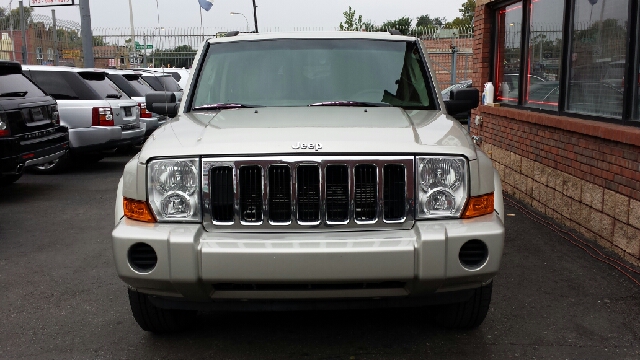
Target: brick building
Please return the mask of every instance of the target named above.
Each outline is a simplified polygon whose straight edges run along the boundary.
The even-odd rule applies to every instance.
[[[640,9],[636,0],[535,0],[503,1],[477,0],[474,28],[473,85],[483,91],[483,83],[492,82],[495,88],[494,104],[481,105],[472,115],[472,134],[482,137],[480,145],[492,158],[502,177],[506,192],[550,217],[613,250],[635,264],[640,264],[640,105],[639,90],[640,38]]]

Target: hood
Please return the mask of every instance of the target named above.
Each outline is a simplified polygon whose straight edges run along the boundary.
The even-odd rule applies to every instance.
[[[361,155],[382,154],[463,154],[471,160],[476,158],[475,147],[468,134],[457,121],[447,116],[442,111],[406,111],[400,108],[318,107],[298,107],[286,108],[273,108],[240,109],[182,114],[156,131],[143,147],[140,161],[145,161],[151,157],[206,155],[217,156],[260,155],[332,155],[357,154]]]

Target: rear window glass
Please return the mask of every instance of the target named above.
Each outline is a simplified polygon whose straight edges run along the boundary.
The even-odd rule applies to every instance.
[[[143,77],[144,80],[151,85],[154,90],[159,91],[165,91],[176,92],[181,91],[179,86],[173,77],[169,76],[158,76],[148,75]]]
[[[34,98],[46,96],[46,94],[36,86],[27,78],[22,74],[5,74],[0,76],[0,98],[9,98],[13,97],[24,98]]]
[[[127,79],[130,85],[135,89],[143,96],[144,96],[148,93],[154,91],[154,89],[139,77],[137,76],[132,76],[124,75],[125,79]]]
[[[37,84],[56,100],[97,100],[101,99],[95,91],[88,87],[76,72],[51,71],[28,70],[24,72]]]
[[[131,99],[110,80],[104,76],[99,76],[94,73],[86,72],[88,73],[80,73],[81,77],[86,80],[90,87],[94,89],[102,98],[107,99]]]

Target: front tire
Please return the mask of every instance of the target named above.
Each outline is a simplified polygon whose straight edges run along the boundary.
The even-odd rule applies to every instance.
[[[131,308],[134,318],[142,330],[158,334],[169,333],[185,330],[195,317],[197,312],[193,311],[177,310],[172,310],[159,308],[152,304],[148,295],[128,288],[128,294]]]
[[[474,290],[472,297],[465,302],[438,306],[434,308],[434,320],[437,325],[445,328],[467,330],[475,328],[482,324],[488,312],[492,294],[492,289],[493,281],[487,285],[482,286]]]

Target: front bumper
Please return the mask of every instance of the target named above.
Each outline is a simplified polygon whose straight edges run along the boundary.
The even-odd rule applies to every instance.
[[[126,219],[121,220],[112,233],[114,254],[117,271],[123,281],[139,291],[157,295],[179,297],[195,301],[241,299],[312,299],[411,296],[427,296],[436,293],[474,288],[491,280],[497,274],[502,256],[505,232],[503,224],[496,213],[468,220],[417,221],[411,230],[263,234],[206,232],[200,224],[148,224]],[[400,288],[337,290],[329,286],[327,290],[268,290],[237,290],[228,284],[343,284],[358,283],[373,284],[386,282],[402,283]],[[462,266],[458,258],[460,247],[472,238],[482,240],[487,246],[489,254],[485,264],[479,268],[470,270]],[[158,259],[156,267],[150,273],[142,273],[133,269],[128,260],[128,249],[136,243],[146,243],[154,248]]]

